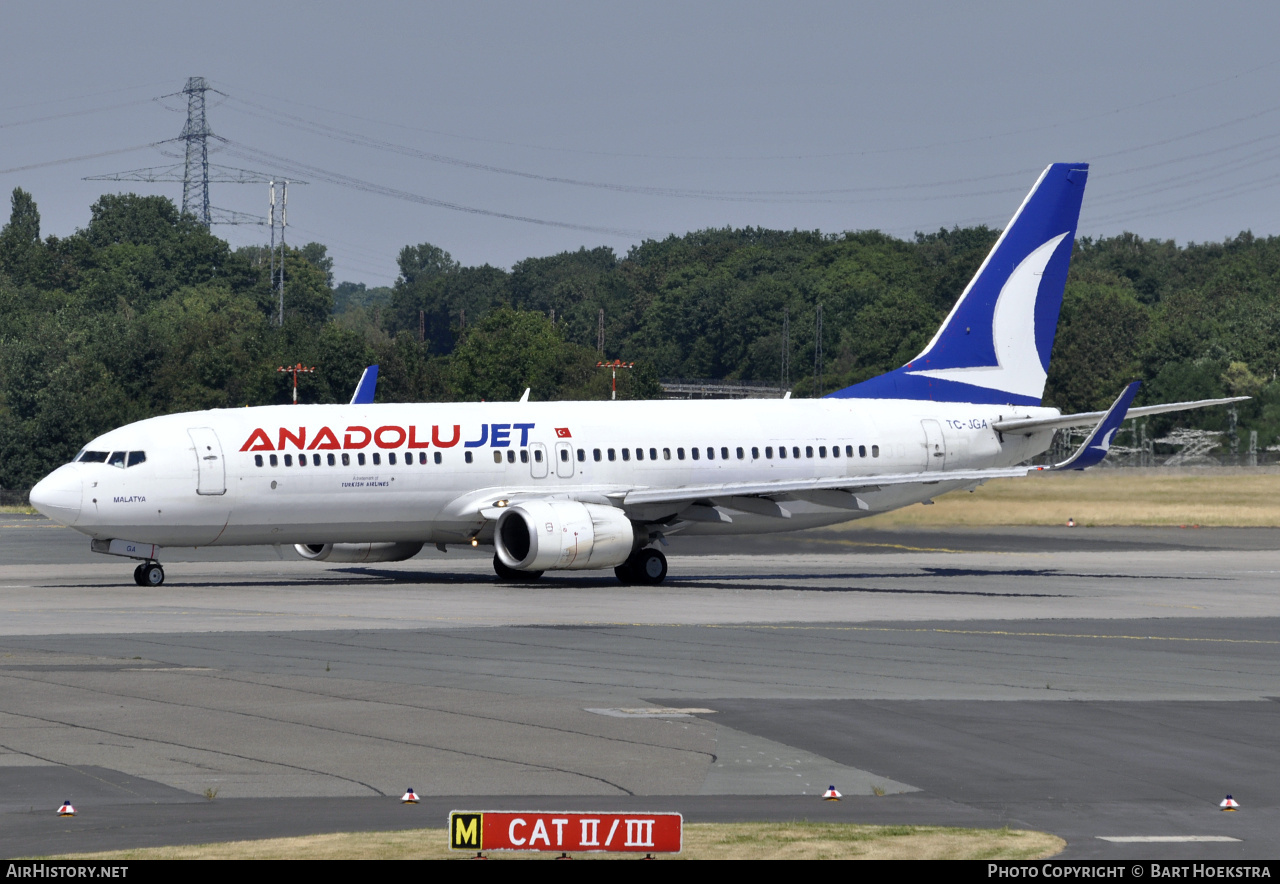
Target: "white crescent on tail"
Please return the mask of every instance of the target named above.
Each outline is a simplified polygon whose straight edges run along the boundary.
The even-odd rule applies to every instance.
[[[992,333],[997,360],[997,365],[913,371],[909,374],[958,382],[1020,395],[1038,398],[1042,395],[1047,376],[1036,346],[1035,323],[1035,309],[1042,274],[1057,247],[1069,233],[1063,233],[1046,242],[1028,255],[1013,271],[1001,289],[994,312]]]

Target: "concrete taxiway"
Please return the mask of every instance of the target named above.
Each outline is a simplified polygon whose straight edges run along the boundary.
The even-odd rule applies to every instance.
[[[1280,592],[1280,530],[1048,529],[875,531],[854,528],[712,542],[671,540],[671,578],[661,587],[620,587],[609,575],[576,573],[521,586],[494,584],[487,557],[462,549],[378,567],[322,566],[270,550],[174,552],[159,590],[133,586],[130,562],[91,555],[83,537],[35,517],[0,515],[0,855],[12,856],[325,831],[441,825],[451,807],[645,808],[683,811],[687,820],[794,819],[1030,827],[1061,834],[1076,857],[1253,858],[1280,856]],[[1117,844],[1101,837],[1229,835],[1238,842]],[[1221,813],[1216,805],[1229,792],[1243,805],[1239,813]],[[425,798],[417,808],[396,801],[408,785]],[[832,783],[848,797],[837,805],[817,798]],[[63,799],[81,810],[72,820],[53,815]]]

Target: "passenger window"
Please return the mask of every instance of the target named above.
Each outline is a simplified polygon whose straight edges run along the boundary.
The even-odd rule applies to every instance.
[[[506,458],[508,463],[515,463],[515,452],[511,450],[507,450],[506,454]]]
[[[696,461],[699,460],[700,454],[700,449],[695,447],[691,448],[691,452],[692,460]]]
[[[682,447],[677,447],[677,459],[683,461],[685,458],[685,449]]]
[[[879,451],[879,445],[872,445],[872,457],[879,457],[880,452]]]
[[[780,459],[787,459],[787,448],[779,446],[778,453]]]
[[[725,460],[729,459],[729,449],[726,447],[721,447],[720,451],[721,459]]]
[[[132,451],[134,452],[129,452],[127,466],[130,467],[142,463],[146,461],[146,454],[142,451]]]
[[[270,454],[269,457],[269,463],[272,468],[278,466],[278,459],[276,454]]]
[[[327,455],[327,463],[329,467],[335,466],[336,462],[335,456],[332,452]]]
[[[865,458],[867,455],[867,453],[865,445],[859,445],[858,448],[859,457]]]
[[[585,449],[578,448],[576,452],[578,462],[585,462],[586,456]]]
[[[745,450],[741,447],[737,447],[735,452],[738,459],[744,459],[745,455]]]
[[[395,452],[388,453],[388,464],[392,466],[396,465],[397,461]]]
[[[263,467],[264,461],[262,455],[258,454],[254,456],[255,466],[258,467]]]
[[[502,452],[495,450],[493,453],[493,459],[496,464],[502,464]]]
[[[853,457],[853,449],[852,445],[845,445],[845,453],[846,457]]]
[[[636,461],[643,461],[645,457],[644,448],[636,448]]]
[[[559,451],[560,461],[563,462],[569,462],[569,451],[566,449],[562,449]]]
[[[770,445],[765,448],[765,455],[766,459],[773,459],[773,449]]]
[[[825,446],[819,446],[819,458],[826,458],[827,454],[827,450]]]
[[[800,458],[800,448],[797,446],[792,446],[792,456],[796,459]]]
[[[364,466],[366,461],[365,458],[365,454],[362,452],[357,454],[357,465]]]
[[[622,448],[621,451],[623,461],[630,461],[630,450],[627,448]]]
[[[813,458],[814,452],[813,446],[806,446],[805,450],[807,458]]]
[[[314,466],[321,466],[321,456],[317,453],[313,455],[313,462],[312,460]]]
[[[657,453],[656,448],[649,448],[649,456],[650,460],[657,460]]]
[[[543,451],[540,449],[534,449],[534,460],[538,463],[543,463]]]
[[[293,466],[293,460],[291,454],[285,454],[283,458],[284,466],[289,467]]]
[[[437,465],[442,463],[442,453],[438,451],[434,453],[434,461]]]
[[[706,456],[708,460],[714,460],[715,456],[715,449],[709,446],[706,450]]]
[[[350,466],[350,457],[349,453],[344,452],[341,456],[342,466]]]
[[[372,453],[372,463],[375,465],[381,465],[381,457],[380,453]]]
[[[464,461],[469,464],[473,462],[473,452],[467,450],[464,455]]]
[[[419,465],[427,465],[428,459],[427,452],[419,452]],[[437,458],[439,456],[437,453]]]
[[[608,448],[607,451],[607,456],[609,461],[612,462],[616,460],[616,454],[614,448]]]
[[[112,452],[108,460],[108,464],[122,469],[125,468],[126,460],[126,452],[121,451],[119,452]]]
[[[520,452],[520,459],[521,463],[528,463],[529,459],[528,450],[523,448]]]
[[[307,455],[301,453],[298,457],[298,464],[300,467],[304,467],[308,465]]]
[[[597,449],[593,449],[593,458],[595,462],[600,462],[602,458],[602,453],[600,449],[596,448]]]
[[[752,446],[751,453],[752,459],[759,459],[759,451],[758,447]]]
[[[663,448],[663,459],[669,461],[671,458],[671,452],[670,448]]]

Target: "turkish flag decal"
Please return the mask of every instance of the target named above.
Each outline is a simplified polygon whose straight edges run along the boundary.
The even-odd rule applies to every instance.
[[[558,438],[571,438],[571,434],[569,428],[556,428],[555,431]]]

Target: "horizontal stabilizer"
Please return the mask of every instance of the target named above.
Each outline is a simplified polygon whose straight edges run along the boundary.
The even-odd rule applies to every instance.
[[[1096,425],[1108,412],[1099,411],[1040,418],[1012,418],[992,422],[991,427],[998,432],[1005,433],[1066,428]],[[1248,396],[1212,399],[1129,408],[1125,419],[1129,419],[1159,414],[1232,403],[1248,400]]]

